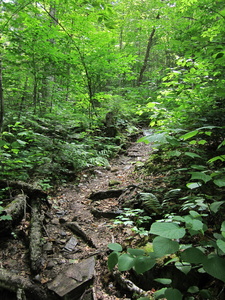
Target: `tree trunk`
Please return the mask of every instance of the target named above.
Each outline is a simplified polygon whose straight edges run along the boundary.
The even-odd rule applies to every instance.
[[[143,80],[143,76],[145,71],[147,67],[148,62],[150,54],[150,51],[153,45],[153,40],[155,33],[156,30],[154,26],[149,37],[146,51],[144,61],[142,67],[140,71],[139,77],[137,83],[138,87],[139,86],[142,84]],[[157,19],[159,19],[159,13],[156,18]]]
[[[2,79],[2,71],[1,56],[0,58],[0,134],[2,131],[3,126],[4,114],[4,105],[3,94]]]

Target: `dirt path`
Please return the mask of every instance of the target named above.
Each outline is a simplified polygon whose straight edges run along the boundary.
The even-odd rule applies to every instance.
[[[111,190],[109,189],[124,189],[130,185],[142,185],[146,180],[143,174],[138,170],[148,158],[151,151],[150,146],[143,143],[134,143],[127,149],[126,153],[115,158],[111,162],[110,167],[106,168],[99,167],[92,171],[83,172],[78,186],[71,184],[61,188],[57,191],[56,195],[48,199],[48,209],[45,204],[43,207],[43,214],[45,217],[43,221],[43,255],[40,259],[41,271],[32,278],[38,284],[46,286],[60,296],[59,299],[65,299],[69,290],[61,292],[60,282],[64,285],[63,279],[69,271],[74,265],[74,270],[79,267],[79,263],[92,257],[95,258],[95,273],[93,287],[84,293],[80,299],[102,299],[106,300],[125,299],[115,288],[110,278],[110,274],[107,269],[107,247],[108,243],[115,242],[122,243],[127,238],[131,238],[131,232],[115,227],[111,218],[102,216],[100,212],[110,212],[119,210],[120,208],[116,197],[104,199],[99,199],[91,200],[89,197],[93,192]],[[29,269],[26,245],[18,239],[14,239],[5,241],[5,252],[1,254],[2,267],[6,268],[10,266],[10,269],[25,276],[32,276]],[[80,278],[75,278],[78,282],[83,280]],[[23,230],[26,235],[26,227]]]

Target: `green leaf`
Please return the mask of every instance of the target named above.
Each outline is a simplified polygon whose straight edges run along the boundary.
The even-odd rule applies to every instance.
[[[214,157],[208,160],[209,163],[212,163],[218,160],[223,161],[221,162],[225,161],[225,155],[221,155]]]
[[[110,243],[109,245],[108,243],[108,248],[114,251],[118,251],[118,252],[122,251],[122,246],[120,244],[116,243]]]
[[[0,140],[0,147],[1,147],[7,144],[8,143],[3,140]]]
[[[170,239],[161,236],[157,236],[159,237],[154,238],[153,243],[153,248],[155,253],[157,257],[160,257],[177,252],[179,249],[179,243]]]
[[[213,180],[214,184],[218,186],[219,187],[224,187],[225,185],[225,178],[219,178],[221,179],[217,179]]]
[[[2,215],[4,216],[0,216],[0,220],[12,220],[12,217],[9,215]]]
[[[192,247],[184,250],[181,254],[181,258],[183,261],[196,264],[203,263],[206,257],[203,252],[199,249],[194,247]]]
[[[202,185],[200,182],[195,182],[191,183],[187,183],[186,185],[189,189],[193,189],[198,188]]]
[[[225,201],[218,201],[211,203],[210,207],[211,211],[214,211],[212,212],[217,213],[219,211],[221,204],[222,206],[225,202]]]
[[[108,262],[107,262],[109,270],[111,270],[115,267],[118,262],[118,253],[116,252],[112,252],[108,257]]]
[[[175,267],[179,270],[185,274],[188,274],[192,268],[191,264],[190,263],[182,262],[184,263],[180,262],[175,262]]]
[[[180,227],[176,224],[175,223],[171,223],[163,222],[165,223],[156,222],[151,225],[150,232],[152,234],[158,235],[169,239],[178,239],[182,238],[185,234],[185,229]]]
[[[198,130],[194,130],[194,131],[189,132],[185,134],[180,137],[181,139],[186,140],[195,136],[200,132]]]
[[[196,286],[193,286],[189,287],[189,288],[187,292],[192,293],[192,294],[195,293],[199,292],[199,288]]]
[[[225,254],[225,241],[220,239],[216,241],[216,243],[220,250],[222,250]]]
[[[225,232],[225,221],[223,221],[221,225],[221,232]]]
[[[195,153],[191,152],[187,152],[183,153],[187,156],[188,156],[192,158],[201,158],[201,156]]]
[[[156,299],[160,299],[164,297],[165,293],[165,292],[167,289],[168,288],[163,288],[159,290],[154,293],[154,298]]]
[[[126,253],[119,256],[118,261],[118,267],[119,271],[125,271],[129,270],[133,267],[135,262],[135,258],[129,254],[126,254]]]
[[[211,176],[206,174],[202,172],[190,172],[191,176],[192,174],[191,180],[195,180],[196,179],[204,181],[204,183],[205,183],[211,180],[212,179]]]
[[[134,256],[140,256],[145,254],[145,251],[141,249],[135,249],[129,248],[127,249],[128,253],[129,253]]]
[[[172,283],[172,280],[168,278],[157,278],[153,280],[162,284],[167,285]]]
[[[204,260],[203,266],[204,270],[209,274],[214,277],[225,282],[225,259],[218,257],[220,256],[214,255],[216,256],[208,256],[208,258]]]
[[[141,274],[153,268],[156,263],[155,259],[152,258],[147,256],[139,256],[135,258],[134,267],[134,268],[137,273],[137,274]]]
[[[165,296],[167,300],[181,300],[183,299],[183,295],[182,294],[179,290],[171,288],[168,288],[165,292]]]

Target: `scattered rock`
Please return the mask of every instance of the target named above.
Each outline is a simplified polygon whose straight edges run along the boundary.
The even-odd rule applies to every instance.
[[[61,272],[53,281],[48,284],[48,288],[53,291],[59,296],[63,299],[72,300],[76,300],[80,299],[80,297],[84,292],[91,284],[94,277],[95,263],[95,257],[90,257],[90,258],[83,260],[79,263],[72,265],[69,268],[68,266],[63,270]]]
[[[66,250],[70,252],[74,251],[76,248],[77,243],[78,245],[78,241],[75,237],[71,237],[67,243],[66,244],[64,248]]]

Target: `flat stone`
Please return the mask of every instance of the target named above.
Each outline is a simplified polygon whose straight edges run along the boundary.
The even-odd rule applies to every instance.
[[[72,300],[80,299],[81,294],[82,295],[89,284],[91,284],[91,280],[94,278],[95,264],[95,257],[90,257],[90,258],[82,260],[80,263],[74,264],[61,270],[60,274],[51,282],[48,284],[48,288],[53,291],[59,296],[63,299]]]
[[[65,250],[70,251],[70,252],[75,250],[76,245],[78,244],[78,240],[74,237],[71,237],[67,243],[66,244],[64,248]]]

